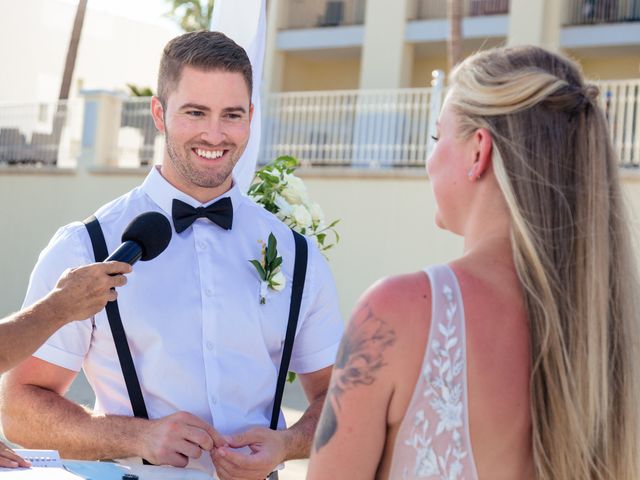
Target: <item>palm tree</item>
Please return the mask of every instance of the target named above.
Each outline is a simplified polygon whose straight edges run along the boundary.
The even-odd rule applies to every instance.
[[[66,121],[67,111],[67,107],[65,101],[69,99],[70,88],[75,66],[78,48],[84,21],[87,4],[88,0],[79,0],[76,10],[76,13],[70,40],[68,47],[59,95],[59,101],[57,105],[52,127],[51,139],[52,143],[55,147],[50,150],[45,152],[41,160],[45,163],[54,165],[57,161],[58,152],[63,128]]]
[[[184,31],[189,32],[200,30],[208,30],[210,27],[214,4],[214,0],[167,0],[171,5],[171,11],[166,15],[176,21]]]
[[[463,0],[447,0],[447,14],[449,22],[449,33],[447,45],[448,57],[448,66],[449,71],[450,73],[454,66],[462,60],[463,53],[462,50],[462,29],[463,7]]]

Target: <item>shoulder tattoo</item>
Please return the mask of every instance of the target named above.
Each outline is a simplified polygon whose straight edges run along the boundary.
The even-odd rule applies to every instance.
[[[376,380],[378,371],[387,364],[384,361],[383,352],[396,342],[396,333],[384,320],[374,314],[369,305],[364,305],[353,317],[342,340],[337,356],[332,377],[332,384],[329,389],[315,438],[314,448],[317,452],[330,441],[338,429],[338,417],[340,406],[340,400],[344,393],[355,388],[373,384]]]

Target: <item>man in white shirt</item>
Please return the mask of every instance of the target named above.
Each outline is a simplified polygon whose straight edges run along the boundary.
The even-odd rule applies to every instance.
[[[251,66],[244,50],[221,33],[201,32],[182,35],[166,45],[159,72],[158,97],[152,100],[152,116],[159,131],[165,134],[166,146],[162,167],[153,168],[142,185],[98,210],[95,215],[101,224],[109,252],[115,249],[128,222],[144,211],[158,211],[170,217],[178,205],[194,207],[194,218],[204,214],[201,208],[215,204],[223,219],[196,218],[191,225],[173,222],[176,230],[167,249],[156,259],[136,265],[126,287],[118,291],[120,312],[150,420],[134,418],[105,312],[64,327],[30,358],[13,370],[5,381],[2,419],[6,437],[25,446],[56,448],[67,458],[92,459],[141,457],[155,464],[193,467],[216,473],[222,479],[263,479],[285,460],[307,457],[342,332],[335,288],[328,266],[312,242],[290,369],[296,372],[311,404],[299,422],[285,430],[281,414],[278,432],[268,429],[280,359],[287,326],[295,252],[291,230],[239,191],[232,179],[232,170],[248,142],[251,114]],[[53,279],[67,267],[93,261],[93,251],[84,224],[76,223],[61,228],[41,255],[33,273],[25,303],[29,303],[51,288]],[[283,291],[267,290],[265,302],[261,304],[261,282],[251,260],[262,260],[262,244],[273,233],[286,282]],[[92,412],[61,397],[82,367],[96,393],[96,404]]]

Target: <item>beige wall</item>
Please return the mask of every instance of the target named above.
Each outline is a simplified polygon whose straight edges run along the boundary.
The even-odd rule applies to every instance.
[[[330,263],[337,283],[342,311],[346,318],[362,292],[376,280],[387,275],[415,271],[429,264],[447,261],[459,255],[462,249],[462,240],[433,226],[434,204],[428,179],[420,172],[410,176],[394,176],[389,172],[375,176],[353,176],[353,172],[343,170],[332,175],[302,174],[312,196],[324,208],[327,218],[341,218],[338,229],[342,239],[339,245],[330,252]],[[0,256],[3,274],[0,278],[0,317],[19,307],[28,282],[28,276],[39,253],[59,226],[88,216],[100,205],[125,192],[142,181],[146,173],[128,174],[7,174],[0,171]],[[626,176],[624,182],[633,211],[640,212],[640,176]],[[640,229],[636,221],[636,232]]]
[[[282,82],[282,91],[302,91],[325,90],[357,89],[359,84],[360,66],[360,58],[348,58],[344,59],[308,57],[296,54],[285,54],[284,59],[284,72]]]
[[[429,87],[432,79],[432,72],[435,70],[441,70],[446,72],[447,68],[447,59],[445,55],[446,51],[443,49],[443,56],[439,56],[416,58],[414,62],[411,83],[410,87],[417,88]]]
[[[586,77],[595,80],[606,80],[623,79],[640,78],[640,56],[622,56],[618,55],[602,57],[585,57],[573,52],[566,52],[581,64]]]

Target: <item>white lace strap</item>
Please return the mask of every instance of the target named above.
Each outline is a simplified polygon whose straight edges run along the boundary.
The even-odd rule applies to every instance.
[[[435,265],[424,270],[430,278],[432,298],[432,312],[430,333],[423,366],[423,374],[427,383],[425,393],[431,414],[425,414],[438,422],[434,426],[432,441],[434,452],[438,456],[439,472],[442,478],[455,479],[461,478],[470,479],[477,478],[472,452],[469,429],[465,321],[463,301],[457,279],[451,268],[445,265]]]

